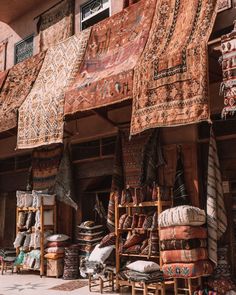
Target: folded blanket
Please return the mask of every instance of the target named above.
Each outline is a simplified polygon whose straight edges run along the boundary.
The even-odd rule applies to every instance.
[[[164,272],[164,277],[169,278],[189,278],[199,276],[210,275],[213,271],[213,264],[208,260],[201,260],[203,261],[199,261],[192,263],[179,263],[163,264],[162,268],[163,274]]]
[[[207,240],[205,239],[190,239],[186,240],[164,240],[160,242],[160,248],[162,251],[169,250],[189,250],[199,248],[206,248],[207,246]]]
[[[176,250],[162,251],[161,254],[162,259],[164,263],[186,262],[195,262],[200,260],[204,260],[208,258],[208,252],[206,248],[196,248],[198,249],[184,250]]]
[[[149,273],[143,273],[131,270],[123,270],[125,271],[121,271],[118,275],[121,279],[126,280],[138,282],[152,283],[156,283],[161,282],[164,280],[163,272],[161,271],[156,271]]]
[[[206,239],[207,237],[207,232],[206,228],[195,226],[197,227],[191,226],[172,226],[174,227],[170,227],[162,228],[160,231],[160,239],[161,241],[166,240],[172,240],[170,239],[176,240],[180,239],[184,240],[193,239]]]
[[[206,216],[205,211],[193,206],[183,205],[184,206],[179,206],[172,208],[166,210],[161,213],[158,219],[159,226],[162,227],[166,227],[180,225],[185,225],[200,226],[206,223]]]

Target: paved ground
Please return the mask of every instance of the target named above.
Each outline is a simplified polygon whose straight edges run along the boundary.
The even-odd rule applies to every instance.
[[[40,276],[36,274],[30,274],[26,273],[22,274],[12,274],[9,272],[3,275],[0,274],[0,295],[59,295],[64,295],[69,294],[73,295],[75,294],[80,295],[97,294],[95,293],[89,293],[88,286],[71,291],[66,291],[50,290],[50,288],[69,282],[73,283],[73,281],[66,281],[62,279],[50,278],[46,277],[40,278]],[[111,293],[104,293],[107,295],[111,295]],[[132,293],[128,292],[127,295]]]

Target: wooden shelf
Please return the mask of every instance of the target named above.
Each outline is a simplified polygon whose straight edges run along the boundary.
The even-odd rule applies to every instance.
[[[159,206],[159,202],[157,201],[153,202],[152,201],[148,202],[144,202],[137,204],[133,203],[129,203],[124,205],[119,204],[118,207],[121,208],[132,208],[149,207],[155,207]],[[172,201],[161,201],[161,203],[162,207],[169,206],[170,206],[172,205]]]

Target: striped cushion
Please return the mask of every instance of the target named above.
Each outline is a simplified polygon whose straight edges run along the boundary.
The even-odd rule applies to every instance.
[[[158,222],[160,227],[166,227],[179,225],[200,226],[206,223],[206,216],[205,211],[193,206],[183,205],[185,206],[180,206],[168,209],[164,211],[160,214]]]
[[[115,233],[111,233],[107,235],[102,239],[102,240],[100,244],[99,248],[107,247],[108,246],[115,245],[116,241],[116,237]]]
[[[138,223],[137,227],[140,228],[142,228],[145,220],[146,219],[146,215],[144,214],[140,214],[139,216]]]
[[[125,221],[128,215],[126,214],[124,214],[120,217],[119,222],[119,228],[122,229]]]
[[[162,251],[161,254],[162,259],[164,263],[186,262],[195,262],[200,260],[204,260],[208,258],[208,252],[206,248],[196,248],[198,249],[186,250],[176,250]]]
[[[149,216],[147,217],[146,217],[144,222],[143,225],[143,229],[150,229],[152,225],[153,217],[154,216]]]
[[[139,254],[141,251],[141,245],[136,245],[132,246],[126,249],[125,248],[123,253],[128,254]]]
[[[123,229],[131,228],[132,223],[133,219],[133,216],[129,215],[130,216],[127,216],[125,220],[123,225]]]
[[[207,240],[205,239],[191,239],[187,240],[165,240],[160,242],[160,247],[162,251],[167,250],[189,250],[197,248],[206,248],[207,246]]]
[[[201,227],[187,226],[176,226],[172,227],[168,227],[160,229],[160,239],[161,241],[165,240],[169,240],[174,239],[172,240],[185,239],[206,239],[207,237],[207,232],[206,228]]]
[[[134,245],[140,244],[146,239],[146,235],[140,234],[134,233],[136,234],[132,234],[130,238],[127,240],[123,246],[123,248],[127,248],[126,249]]]
[[[138,227],[139,215],[138,214],[134,214],[133,217],[133,221],[131,226],[132,230],[133,228],[137,228]]]

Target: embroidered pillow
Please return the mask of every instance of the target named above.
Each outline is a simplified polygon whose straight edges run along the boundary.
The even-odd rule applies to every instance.
[[[140,214],[139,216],[138,223],[137,227],[140,228],[142,228],[145,220],[146,219],[146,215],[144,214]]]
[[[132,230],[133,229],[138,227],[139,215],[138,214],[134,214],[133,216],[133,220],[131,226]]]
[[[136,234],[132,234],[130,238],[127,239],[123,246],[123,248],[128,248],[135,245],[140,244],[146,239],[146,235],[142,234],[134,233]]]
[[[108,246],[115,245],[116,241],[116,237],[115,233],[111,233],[109,234],[103,238],[100,244],[100,248],[106,247]]]
[[[153,219],[153,216],[150,216],[146,217],[144,222],[143,225],[143,229],[145,229],[146,230],[151,228]]]
[[[122,229],[123,228],[123,224],[124,224],[126,217],[127,219],[127,214],[123,214],[123,216],[122,214],[119,220],[119,228]]]
[[[146,261],[138,260],[132,263],[127,265],[126,267],[131,270],[143,273],[149,273],[160,270],[160,266],[156,263],[151,261]]]

